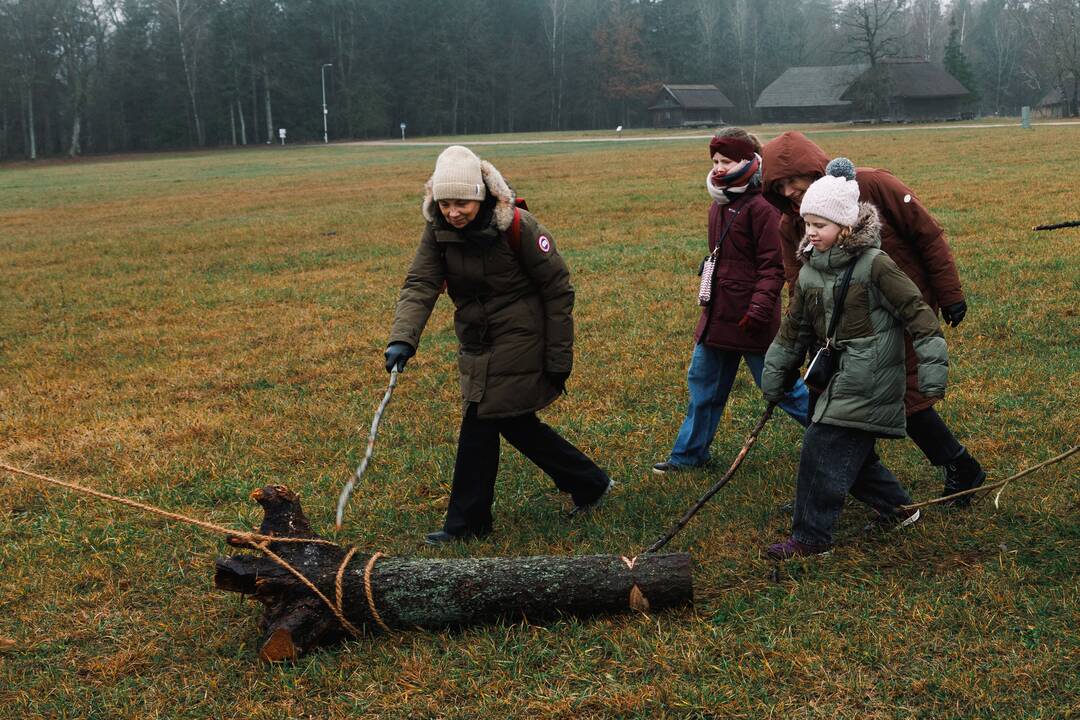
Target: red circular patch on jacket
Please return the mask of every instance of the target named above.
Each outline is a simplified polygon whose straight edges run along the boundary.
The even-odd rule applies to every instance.
[[[538,246],[541,251],[548,254],[551,250],[551,242],[549,238],[545,235],[540,235],[538,239]]]

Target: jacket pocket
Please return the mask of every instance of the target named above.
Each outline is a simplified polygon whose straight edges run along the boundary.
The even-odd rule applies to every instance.
[[[841,315],[837,332],[837,337],[842,339],[857,338],[866,338],[874,335],[874,328],[870,313],[870,301],[866,284],[853,282],[848,289]]]
[[[714,281],[713,292],[713,302],[719,304],[717,317],[724,320],[737,321],[742,319],[749,307],[754,290],[753,283],[741,280],[720,277]]]
[[[833,380],[832,387],[833,399],[844,398],[862,402],[872,397],[874,392],[877,345],[874,337],[868,338],[857,338],[843,341],[839,368]]]
[[[458,359],[462,397],[465,402],[480,402],[483,398],[487,383],[488,364],[491,357],[490,353],[477,353],[459,352]]]

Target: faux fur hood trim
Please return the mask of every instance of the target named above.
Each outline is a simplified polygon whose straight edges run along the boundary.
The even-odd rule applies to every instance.
[[[481,168],[482,178],[489,194],[496,198],[496,204],[493,212],[496,228],[501,232],[508,230],[513,221],[515,193],[498,170],[489,161],[481,161]],[[432,181],[430,177],[425,184],[425,192],[421,207],[423,216],[428,222],[434,222],[439,211],[433,198]]]
[[[873,204],[866,202],[860,202],[858,218],[852,228],[852,234],[846,239],[830,248],[842,250],[853,257],[860,255],[866,250],[872,248],[880,248],[881,222],[877,208]],[[798,246],[797,257],[800,263],[804,264],[808,262],[813,249],[805,234]]]

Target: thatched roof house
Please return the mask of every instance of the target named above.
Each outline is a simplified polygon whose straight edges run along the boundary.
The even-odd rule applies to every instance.
[[[873,66],[862,64],[835,66],[790,68],[762,92],[755,105],[766,121],[805,122],[852,120],[874,116],[896,121],[948,119],[958,117],[966,111],[971,100],[971,93],[940,65],[924,61],[893,60]]]
[[[654,127],[713,126],[722,124],[722,111],[735,106],[715,85],[687,85],[663,84],[648,109]]]
[[[853,65],[796,67],[789,68],[760,94],[755,106],[766,120],[795,121],[827,121],[849,119],[853,102],[842,97],[858,77],[870,68],[869,64],[851,64]]]
[[[1071,108],[1076,107],[1078,98],[1075,93],[1075,86],[1065,89],[1058,87],[1053,89],[1044,96],[1034,108],[1036,117],[1051,118],[1067,117],[1071,115]]]

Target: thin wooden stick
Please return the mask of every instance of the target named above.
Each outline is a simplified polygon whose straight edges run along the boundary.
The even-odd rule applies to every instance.
[[[1053,230],[1080,226],[1080,220],[1073,220],[1060,223],[1039,225],[1032,228],[1033,231]]]
[[[1080,446],[1074,446],[1069,450],[1057,456],[1024,470],[996,483],[973,488],[923,502],[900,506],[902,510],[916,509],[946,502],[958,497],[976,493],[985,492],[1004,487],[1013,481],[1049,465],[1062,461],[1080,450]],[[995,507],[1000,494],[1000,490],[995,499]]]
[[[346,484],[340,494],[337,506],[336,521],[336,526],[339,531],[342,527],[343,517],[346,504],[356,484],[360,479],[365,471],[372,456],[375,441],[383,413],[390,401],[398,378],[399,368],[395,366],[390,373],[389,385],[372,421],[365,455],[354,475]]]
[[[682,530],[693,516],[732,478],[753,445],[756,441],[757,437],[771,416],[775,407],[775,403],[770,402],[748,437],[741,450],[728,470],[683,516],[672,528],[669,532],[643,551],[643,554],[656,552],[669,542],[676,534]]]

